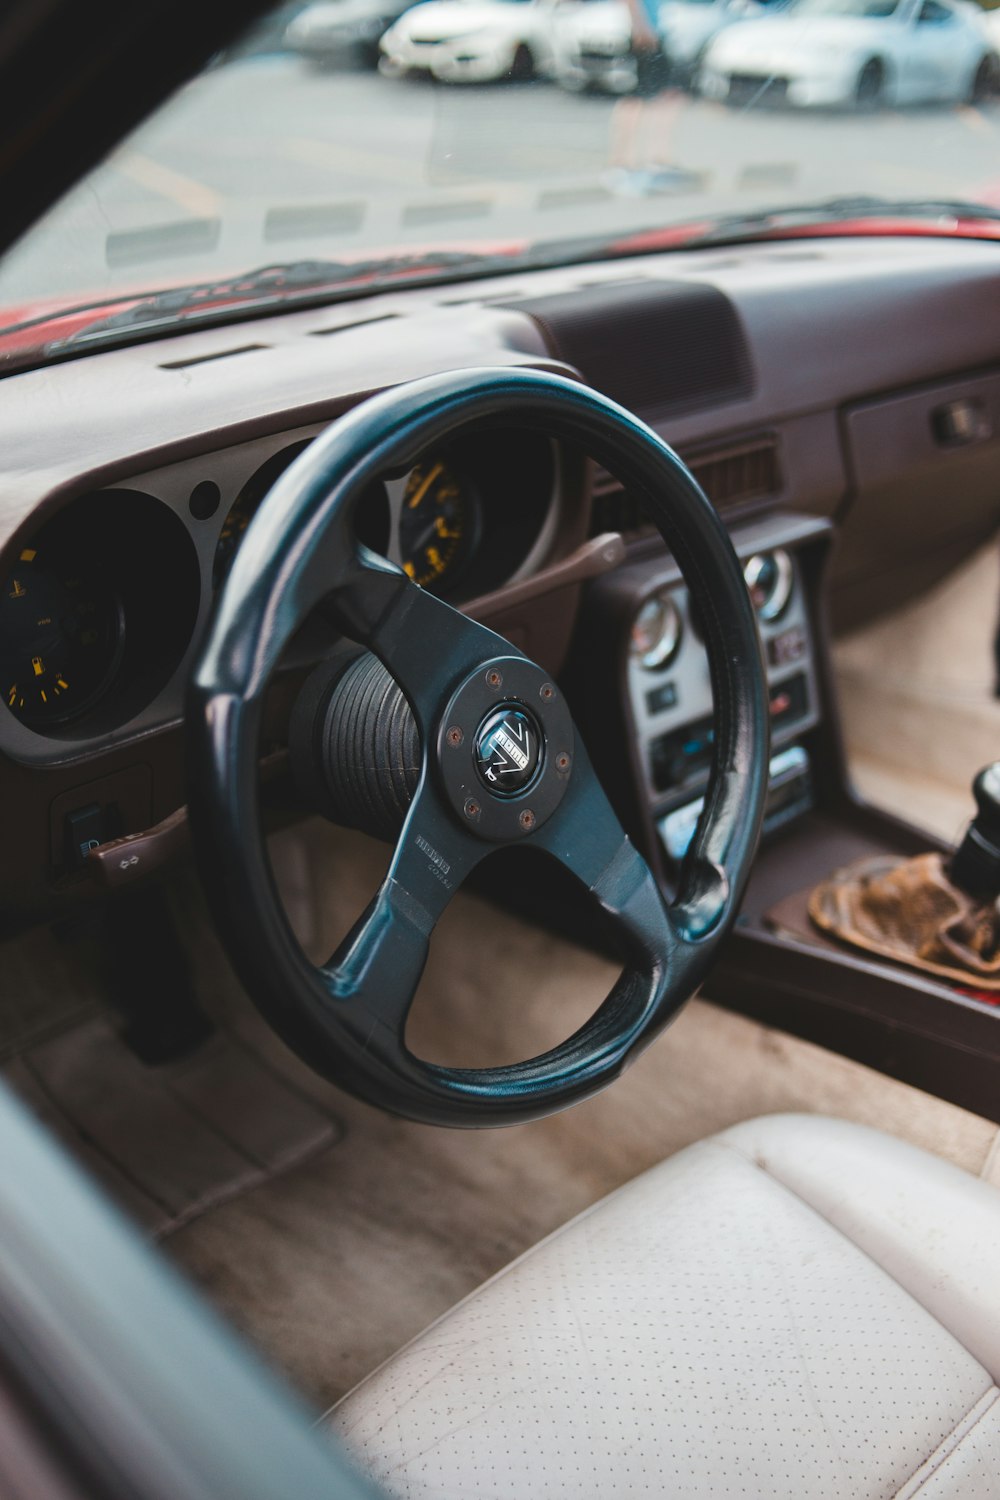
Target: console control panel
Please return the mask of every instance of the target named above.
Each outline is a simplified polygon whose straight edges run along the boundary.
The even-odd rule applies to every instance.
[[[651,590],[636,608],[628,649],[628,689],[646,796],[669,863],[682,860],[700,813],[713,752],[713,702],[707,655],[697,614],[684,583],[675,579]],[[809,612],[800,560],[792,548],[770,544],[741,556],[746,583],[755,606],[767,673],[771,718],[771,785],[764,831],[775,829],[811,806],[812,797],[808,753],[799,740],[819,720],[819,699]]]

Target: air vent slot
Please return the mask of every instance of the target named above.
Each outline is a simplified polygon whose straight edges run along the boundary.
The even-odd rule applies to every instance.
[[[766,438],[691,457],[689,465],[702,488],[719,510],[775,496],[782,489],[777,440],[773,438]]]
[[[658,280],[627,282],[548,296],[508,302],[508,306],[534,319],[552,352],[581,371],[590,386],[649,419],[747,398],[753,391],[753,377],[747,341],[734,306],[718,288],[702,283]]]
[[[400,315],[395,312],[388,312],[383,314],[367,317],[309,330],[309,337],[327,337],[358,328],[397,319]]]
[[[687,461],[697,481],[718,510],[725,511],[774,498],[781,491],[782,481],[777,439],[764,437],[691,456]],[[596,536],[608,531],[619,531],[628,541],[654,533],[655,529],[646,517],[639,498],[626,491],[606,470],[596,466],[594,475],[591,535]]]
[[[252,352],[265,350],[272,346],[258,343],[251,343],[181,360],[164,362],[158,367],[165,370],[182,370],[206,363],[246,354]]]

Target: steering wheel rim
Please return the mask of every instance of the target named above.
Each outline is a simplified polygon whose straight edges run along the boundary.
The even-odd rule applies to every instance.
[[[608,399],[559,375],[507,368],[459,371],[414,382],[370,399],[333,424],[296,459],[265,498],[234,561],[189,692],[187,709],[191,824],[208,899],[230,958],[254,1002],[294,1052],[336,1085],[391,1112],[433,1125],[476,1126],[522,1123],[574,1103],[606,1086],[662,1030],[696,989],[736,915],[758,838],[767,784],[769,718],[764,670],[752,605],[727,531],[690,472],[653,431]],[[355,507],[377,474],[410,467],[424,451],[462,429],[514,425],[580,445],[639,495],[677,561],[702,619],[715,705],[715,748],[705,803],[673,903],[668,908],[646,863],[630,843],[602,790],[556,685],[509,643],[420,588],[354,539]],[[348,636],[375,652],[399,683],[417,719],[423,759],[421,775],[385,880],[368,909],[326,965],[312,965],[291,932],[274,884],[263,841],[257,799],[258,738],[265,687],[295,629],[322,600]],[[492,848],[527,841],[561,862],[590,890],[618,931],[627,961],[618,982],[591,1018],[560,1046],[522,1063],[487,1069],[451,1069],[416,1058],[404,1045],[405,1024],[434,926],[459,885]],[[530,790],[510,799],[494,798],[474,768],[475,718],[490,697],[525,708],[546,749]],[[470,815],[470,801],[490,818]]]

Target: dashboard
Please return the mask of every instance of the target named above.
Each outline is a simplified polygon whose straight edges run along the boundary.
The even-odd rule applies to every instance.
[[[844,628],[925,588],[997,529],[1000,507],[994,476],[1000,438],[1000,360],[983,306],[996,293],[998,252],[990,245],[908,240],[842,241],[682,253],[406,292],[181,335],[9,377],[0,382],[0,768],[16,859],[5,863],[3,901],[12,921],[85,893],[87,850],[176,816],[185,796],[181,729],[185,688],[221,588],[259,505],[316,434],[372,391],[437,370],[476,365],[534,366],[584,380],[624,403],[679,448],[730,528],[758,609],[772,692],[774,824],[808,805],[813,748],[832,712],[821,663],[828,600],[835,628]],[[398,563],[417,582],[485,621],[566,681],[580,724],[632,833],[668,875],[693,827],[710,757],[711,685],[698,625],[680,575],[634,498],[583,454],[532,431],[470,430],[403,473],[382,475],[358,510],[358,540]],[[292,643],[263,749],[280,746],[296,686],[339,642],[320,610]]]

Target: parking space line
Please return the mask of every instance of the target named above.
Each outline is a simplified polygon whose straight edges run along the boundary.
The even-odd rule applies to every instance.
[[[442,198],[437,200],[415,203],[403,206],[401,213],[401,224],[407,226],[439,223],[488,217],[496,205],[489,199],[466,199]]]
[[[138,229],[111,233],[107,235],[105,243],[105,260],[108,267],[121,267],[162,260],[173,260],[182,255],[202,255],[214,251],[218,245],[222,226],[220,218],[190,218],[170,224],[160,224]]]
[[[799,170],[798,164],[791,162],[759,163],[745,165],[738,173],[736,186],[741,189],[772,188],[785,187],[794,185],[798,178]]]
[[[363,200],[349,202],[275,206],[268,210],[265,217],[263,236],[265,242],[309,237],[324,237],[334,234],[349,234],[359,232],[364,222],[366,206]]]
[[[549,210],[600,203],[605,203],[613,197],[611,190],[600,182],[583,182],[566,187],[560,186],[543,189],[538,193],[536,205],[538,210]]]
[[[180,173],[138,152],[128,151],[113,157],[111,164],[115,170],[157,195],[168,199],[189,214],[196,217],[209,218],[217,215],[223,196],[197,180]]]

